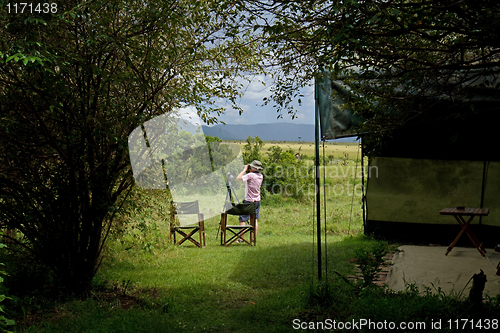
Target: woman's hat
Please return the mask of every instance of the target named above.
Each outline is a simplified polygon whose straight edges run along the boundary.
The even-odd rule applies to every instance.
[[[256,160],[255,160],[249,165],[253,168],[260,171],[262,170],[262,163],[260,161]]]

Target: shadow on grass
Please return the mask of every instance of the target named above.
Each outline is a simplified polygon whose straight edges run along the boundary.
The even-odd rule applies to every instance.
[[[498,312],[498,307],[481,307],[481,313],[473,316],[471,305],[444,297],[429,295],[423,297],[415,291],[404,293],[395,293],[379,288],[365,288],[355,292],[347,283],[333,273],[335,271],[345,276],[353,273],[354,267],[349,261],[361,249],[369,248],[375,241],[361,236],[338,239],[328,245],[328,275],[324,274],[324,281],[328,279],[327,285],[320,285],[317,280],[316,254],[314,244],[305,242],[288,243],[288,238],[261,237],[257,247],[237,245],[224,248],[213,244],[204,249],[178,248],[174,256],[158,258],[150,256],[138,262],[124,261],[109,268],[115,280],[131,281],[138,286],[130,293],[144,301],[125,309],[116,299],[76,301],[58,308],[52,318],[26,332],[63,332],[67,333],[96,332],[135,332],[293,332],[293,322],[296,318],[307,322],[328,319],[345,321],[367,319],[379,322],[392,321],[399,323],[419,320],[428,324],[433,320],[463,318],[494,318]],[[334,302],[321,302],[327,296]],[[273,240],[282,244],[271,245]]]
[[[262,289],[287,288],[299,284],[310,283],[316,280],[318,274],[316,245],[311,243],[296,243],[298,244],[280,245],[262,248],[257,248],[253,251],[242,254],[237,265],[238,268],[231,273],[230,278],[253,288]],[[347,275],[353,271],[353,265],[349,263],[349,259],[353,257],[355,250],[361,246],[363,242],[355,242],[349,239],[338,242],[328,245],[328,266],[323,262],[323,279],[335,278],[334,271]]]
[[[110,268],[114,280],[129,281],[138,285],[129,292],[145,301],[125,308],[115,300],[96,299],[73,303],[58,311],[56,320],[50,320],[28,332],[160,332],[246,332],[250,331],[277,332],[293,331],[292,320],[305,312],[308,307],[307,301],[312,282],[316,277],[316,260],[313,243],[301,243],[269,245],[270,238],[261,238],[261,244],[254,247],[239,245],[227,247],[211,246],[204,249],[179,248],[176,256],[168,259],[168,263],[159,264],[159,259],[144,260],[138,263],[122,262]],[[333,281],[333,269],[347,275],[354,269],[348,259],[352,257],[355,251],[367,243],[363,238],[349,238],[330,244],[328,250],[330,277]],[[336,295],[347,300],[348,296],[339,281],[340,287],[335,288]]]

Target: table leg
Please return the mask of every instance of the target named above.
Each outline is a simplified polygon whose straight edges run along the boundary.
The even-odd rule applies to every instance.
[[[475,216],[473,215],[469,218],[467,222],[465,221],[461,215],[453,215],[456,219],[459,224],[462,228],[461,230],[455,239],[450,245],[447,249],[447,251],[444,255],[448,255],[450,251],[451,251],[463,234],[465,232],[466,232],[468,237],[479,252],[484,257],[485,255],[481,248],[483,247],[483,246],[477,238],[468,227]]]
[[[484,245],[475,235],[469,228],[470,222],[467,225],[466,231],[467,235],[471,241],[475,246],[484,258],[486,251]],[[465,224],[465,220],[462,219],[464,218],[460,216],[461,219],[464,224]]]
[[[462,225],[461,221],[458,219],[456,215],[453,216],[457,219],[462,228],[459,233],[454,240],[447,249],[447,250],[445,254],[446,255],[450,254],[449,253],[453,248],[461,237],[465,231],[466,227],[465,225]],[[470,220],[469,218],[469,223],[472,219],[472,216]]]

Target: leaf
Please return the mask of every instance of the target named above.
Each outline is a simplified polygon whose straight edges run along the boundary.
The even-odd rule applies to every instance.
[[[12,60],[13,58],[16,62],[18,60],[14,58],[17,58],[20,54],[21,56],[21,53],[17,53],[13,55],[8,57],[6,60],[6,62],[8,62]]]
[[[15,321],[11,319],[6,318],[5,316],[0,316],[0,322],[4,321],[5,325],[11,326],[15,325]],[[11,332],[9,331],[4,331],[7,332]]]

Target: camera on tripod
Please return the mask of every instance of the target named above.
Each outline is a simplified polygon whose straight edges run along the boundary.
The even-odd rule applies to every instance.
[[[229,172],[228,172],[226,176],[227,176],[226,187],[229,189],[233,188],[232,187],[233,182],[235,177]]]

